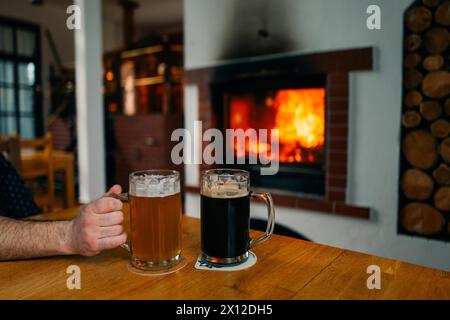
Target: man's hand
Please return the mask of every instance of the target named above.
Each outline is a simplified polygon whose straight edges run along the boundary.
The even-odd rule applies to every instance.
[[[67,240],[68,246],[68,253],[73,254],[78,254],[88,256],[92,256],[98,254],[103,250],[117,247],[126,242],[127,236],[123,231],[122,221],[123,222],[122,202],[108,195],[121,193],[121,186],[115,185],[102,197],[88,204],[82,208],[76,218],[71,221]]]

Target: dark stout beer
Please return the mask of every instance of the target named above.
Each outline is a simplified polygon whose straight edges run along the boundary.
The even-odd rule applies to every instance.
[[[248,191],[239,190],[238,189],[225,191],[203,190],[201,197],[201,242],[202,252],[207,255],[216,258],[230,258],[240,256],[245,254],[249,248],[249,243],[250,239],[249,234],[249,195]]]

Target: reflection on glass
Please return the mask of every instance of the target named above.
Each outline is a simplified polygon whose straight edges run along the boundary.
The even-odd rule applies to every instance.
[[[30,117],[23,117],[23,115],[20,119],[20,124],[21,132],[20,130],[21,138],[26,139],[33,139],[34,137],[34,119]]]
[[[14,93],[13,88],[0,88],[0,112],[9,112],[10,114],[15,111],[14,97]]]
[[[0,81],[1,83],[12,84],[14,83],[13,74],[13,63],[9,61],[4,60],[0,60]]]
[[[12,28],[4,26],[0,26],[0,52],[5,53],[12,53],[13,51],[13,37]]]
[[[124,114],[131,116],[132,115],[136,114],[135,90],[134,82],[135,80],[134,66],[133,62],[129,61],[123,64],[121,68],[122,82],[124,86]]]
[[[34,63],[29,62],[31,63],[20,63],[19,66],[19,83],[23,85],[27,85],[32,86],[35,84],[35,67]]]
[[[32,89],[20,89],[19,92],[19,104],[20,112],[32,112],[33,110],[33,93]]]
[[[17,51],[18,55],[23,56],[29,57],[34,55],[36,43],[35,42],[35,34],[32,32],[24,30],[17,30]]]
[[[27,72],[28,84],[30,85],[34,85],[35,81],[35,67],[34,63],[29,62],[27,66]]]
[[[7,130],[6,135],[11,135],[13,133],[18,131],[17,129],[16,122],[16,118],[14,117],[7,117],[5,118],[6,122],[6,126]]]

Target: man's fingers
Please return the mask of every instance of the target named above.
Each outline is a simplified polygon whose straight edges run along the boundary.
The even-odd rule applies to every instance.
[[[104,214],[109,212],[118,211],[122,210],[123,205],[121,201],[117,199],[110,197],[105,197],[98,199],[85,207],[88,209],[93,213],[100,214]]]
[[[121,193],[122,191],[122,187],[119,185],[117,184],[113,186],[102,196],[105,197],[111,196],[111,194],[115,194],[117,195]]]
[[[114,226],[101,227],[100,230],[100,238],[104,238],[108,237],[117,236],[123,233],[123,226],[121,225],[112,225]]]
[[[122,211],[115,211],[103,214],[97,216],[99,226],[104,227],[118,225],[122,223],[124,218],[123,213]]]
[[[119,234],[121,235],[110,237],[104,238],[99,240],[98,247],[99,250],[102,250],[115,248],[125,243],[127,238],[127,237],[126,233]]]

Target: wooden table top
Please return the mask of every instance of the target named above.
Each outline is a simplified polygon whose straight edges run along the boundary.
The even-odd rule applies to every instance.
[[[45,258],[21,261],[0,262],[0,299],[450,299],[450,273],[397,261],[275,235],[266,242],[254,249],[258,259],[257,264],[247,270],[230,272],[197,270],[193,267],[199,252],[200,238],[200,224],[198,219],[183,217],[183,254],[189,264],[176,273],[162,276],[141,276],[129,272],[126,266],[129,254],[121,248],[106,251],[94,257],[69,256]],[[78,265],[81,270],[81,290],[69,290],[66,286],[68,275],[65,270],[71,265]],[[369,290],[366,284],[369,276],[366,272],[368,265],[378,265],[381,269],[381,290]],[[73,208],[61,212],[36,216],[32,220],[64,220],[73,217],[79,209]],[[128,209],[124,208],[125,217]],[[127,221],[124,228],[128,228]]]

